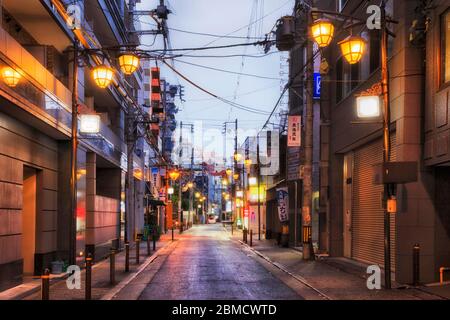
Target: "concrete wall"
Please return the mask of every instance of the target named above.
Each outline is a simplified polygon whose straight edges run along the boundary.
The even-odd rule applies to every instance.
[[[0,168],[0,220],[0,287],[7,282],[15,282],[20,281],[22,272],[22,210],[23,204],[22,199],[23,169],[24,165],[37,169],[40,173],[42,178],[38,186],[37,192],[40,203],[36,216],[36,234],[35,253],[36,259],[35,268],[38,273],[53,260],[56,250],[57,193],[57,163],[57,143],[48,137],[10,117],[1,112],[0,105]]]
[[[110,169],[116,174],[110,176],[110,180],[106,181],[105,174],[101,173],[101,185],[97,181],[97,172],[101,172],[101,169],[97,168],[97,154],[88,151],[86,158],[86,251],[92,253],[96,260],[101,259],[108,251],[112,244],[112,241],[116,241],[119,237],[119,227],[120,201],[118,197],[114,198],[99,195],[99,191],[104,188],[103,192],[117,193],[120,189],[120,169]]]

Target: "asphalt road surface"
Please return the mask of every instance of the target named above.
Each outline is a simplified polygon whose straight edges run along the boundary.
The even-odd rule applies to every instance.
[[[220,299],[229,300],[233,299],[250,300],[274,300],[281,299],[286,300],[303,299],[299,295],[275,277],[247,253],[240,248],[239,244],[229,239],[221,224],[196,226],[185,233],[174,248],[139,297],[140,300],[170,299],[188,300],[207,299]]]

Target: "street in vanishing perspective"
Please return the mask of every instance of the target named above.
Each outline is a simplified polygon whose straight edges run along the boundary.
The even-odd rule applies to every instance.
[[[286,318],[288,313],[306,316],[308,310],[322,314],[335,309],[299,307],[311,300],[328,306],[332,300],[380,300],[389,301],[450,300],[450,0],[94,0],[1,0],[0,10],[0,300],[45,301],[93,301],[98,304],[132,303],[164,319],[233,317]]]

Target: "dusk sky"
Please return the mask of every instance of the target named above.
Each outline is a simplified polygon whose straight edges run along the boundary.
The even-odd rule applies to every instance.
[[[174,0],[165,2],[173,13],[169,15],[168,23],[172,48],[193,48],[209,46],[219,46],[259,41],[264,39],[265,34],[270,32],[279,18],[284,15],[292,14],[294,0],[230,0],[226,1],[196,0],[187,1]],[[244,106],[262,110],[268,113],[272,110],[280,94],[280,77],[286,78],[287,74],[280,76],[280,55],[274,46],[266,56],[262,47],[248,46],[225,49],[183,52],[188,55],[197,55],[202,57],[179,57],[174,63],[175,68],[189,79],[210,92]],[[185,123],[194,123],[196,127],[194,142],[196,146],[196,161],[201,160],[201,150],[203,144],[205,162],[214,156],[217,163],[223,158],[223,138],[221,134],[223,122],[239,120],[239,146],[252,129],[259,131],[269,116],[240,110],[210,96],[194,87],[165,67],[161,67],[161,76],[171,83],[185,86],[185,103],[175,101],[181,110],[176,119]],[[141,40],[145,49],[163,49],[162,36],[158,36],[154,44],[154,36],[143,36]],[[153,10],[160,0],[147,0],[138,5],[137,10]],[[142,30],[152,29],[155,21],[145,16],[139,16]],[[203,68],[185,63],[185,62],[208,67],[221,69],[233,72],[251,74],[259,77],[242,76]],[[232,155],[234,130],[227,136],[227,155]],[[229,36],[224,38],[181,32],[183,31]],[[206,57],[205,56],[247,55],[252,57]],[[272,117],[271,122],[278,122],[278,117]],[[188,128],[186,129],[185,139],[189,139]],[[198,121],[202,121],[202,129],[199,129],[200,125]]]

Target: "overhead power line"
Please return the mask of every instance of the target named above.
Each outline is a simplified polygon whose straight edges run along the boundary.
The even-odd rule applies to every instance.
[[[253,74],[244,73],[231,71],[202,65],[188,62],[180,60],[174,59],[173,60],[179,63],[185,64],[210,70],[221,72],[243,76],[252,77],[261,79],[274,80],[278,80],[276,81],[282,80],[279,78],[262,76]]]
[[[237,108],[238,109],[252,113],[266,115],[270,114],[269,113],[265,111],[258,109],[245,106],[228,100],[218,96],[215,94],[207,90],[195,83],[191,80],[182,74],[165,61],[163,59],[163,62],[165,65],[179,76],[192,85],[198,89],[211,96],[225,103]]]

